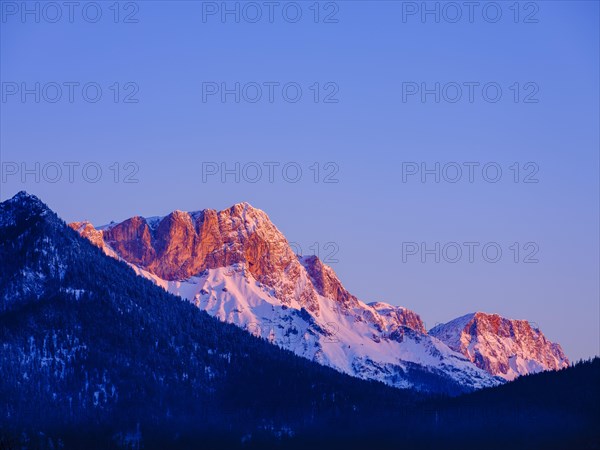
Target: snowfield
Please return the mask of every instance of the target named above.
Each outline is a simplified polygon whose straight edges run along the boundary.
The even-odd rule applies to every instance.
[[[188,300],[201,309],[222,321],[235,324],[256,336],[261,337],[298,355],[331,367],[342,372],[365,379],[375,379],[397,387],[406,388],[418,388],[405,373],[411,362],[427,370],[450,378],[462,386],[475,389],[500,384],[499,380],[473,365],[465,356],[453,351],[438,339],[403,326],[394,336],[388,336],[368,320],[370,315],[378,315],[378,310],[361,302],[358,307],[346,312],[330,299],[319,296],[320,313],[318,317],[312,314],[298,304],[284,305],[273,294],[273,290],[256,281],[242,263],[233,266],[207,270],[200,276],[184,281],[166,281],[136,266],[132,266],[138,274],[148,278],[169,292]],[[395,309],[396,307],[379,302],[378,308]]]

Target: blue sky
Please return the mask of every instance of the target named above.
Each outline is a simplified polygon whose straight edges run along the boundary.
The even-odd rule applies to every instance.
[[[560,342],[571,359],[599,354],[599,30],[598,2],[520,2],[516,24],[512,2],[499,2],[503,16],[492,24],[494,10],[475,11],[472,23],[465,17],[450,24],[452,10],[440,11],[440,18],[401,15],[422,2],[321,2],[316,24],[314,2],[299,2],[289,7],[287,21],[278,8],[270,24],[266,5],[258,2],[264,17],[252,24],[249,8],[236,24],[234,16],[204,15],[214,5],[209,2],[154,2],[120,3],[117,24],[111,2],[99,3],[102,17],[93,24],[94,9],[74,11],[72,24],[65,9],[61,20],[51,24],[55,10],[40,10],[40,19],[3,8],[0,37],[2,95],[1,116],[2,201],[23,189],[40,196],[67,221],[87,219],[98,225],[136,215],[161,215],[173,210],[221,209],[244,200],[266,211],[285,235],[307,254],[316,241],[323,257],[336,247],[334,268],[347,288],[365,301],[383,301],[408,307],[421,314],[428,327],[475,310],[535,321],[549,338]],[[429,249],[449,242],[497,243],[504,253],[497,263],[486,262],[477,251],[473,264],[464,256],[456,263],[403,255],[405,242],[424,243]],[[465,175],[455,183],[401,176],[407,162],[452,169],[465,163],[477,163],[472,184]],[[266,169],[256,183],[228,175],[223,184],[218,173],[202,181],[205,163],[247,166],[247,178],[254,178],[256,165]],[[233,95],[202,97],[208,83],[246,89],[237,104]],[[404,83],[432,89],[438,82],[446,97],[412,95],[403,100]],[[295,103],[285,100],[281,87],[290,82],[302,88],[302,98]],[[503,169],[499,182],[486,181],[480,169],[486,164]],[[81,90],[87,82],[102,89],[102,98],[93,104]],[[495,104],[484,97],[483,85],[500,86],[503,95]],[[303,169],[298,183],[285,181],[284,164]],[[65,169],[59,177],[54,169],[75,163],[72,184]],[[277,163],[273,183],[269,183],[265,163]],[[263,87],[263,98],[252,104],[254,83]],[[33,93],[21,98],[21,88],[34,89],[39,82],[40,102]],[[271,104],[264,83],[278,83]],[[38,183],[30,172],[23,181],[22,164],[41,175]],[[463,98],[450,102],[455,84],[461,86]],[[465,83],[478,83],[471,103]],[[300,20],[291,24],[295,5],[303,12]],[[537,184],[522,182],[535,168]],[[538,263],[522,262],[534,248]],[[66,83],[77,83],[70,103]],[[62,96],[55,104],[55,83],[62,87]],[[514,242],[519,242],[518,264],[514,262]],[[98,182],[92,183],[97,166],[103,170]],[[515,167],[519,167],[519,182],[514,183]],[[123,23],[127,14],[138,23]],[[338,23],[322,23],[327,16]]]

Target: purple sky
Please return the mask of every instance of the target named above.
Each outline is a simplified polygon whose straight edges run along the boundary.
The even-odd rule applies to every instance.
[[[294,24],[294,10],[273,12],[273,24],[265,7],[257,24],[253,10],[240,10],[240,20],[202,9],[202,2],[140,2],[136,9],[120,9],[118,18],[105,2],[100,20],[93,24],[94,11],[76,11],[70,24],[67,10],[56,24],[53,10],[40,11],[40,20],[3,10],[0,35],[2,201],[24,189],[41,197],[67,221],[87,219],[98,225],[136,215],[162,215],[174,210],[221,209],[244,200],[264,210],[297,248],[329,260],[347,288],[366,302],[378,300],[409,307],[420,314],[428,327],[476,310],[537,322],[549,339],[560,342],[571,360],[600,354],[599,323],[599,11],[597,2],[540,2],[516,12],[502,2],[502,17],[492,24],[492,11],[474,11],[472,24],[465,9],[459,22],[451,23],[454,11],[440,10],[439,24],[433,16],[409,15],[411,2],[351,2],[320,6],[316,24],[311,2],[301,4],[302,17]],[[495,248],[503,250],[499,262],[493,263]],[[424,250],[437,249],[440,262]],[[222,180],[222,163],[230,172]],[[468,246],[476,249],[469,263]]]

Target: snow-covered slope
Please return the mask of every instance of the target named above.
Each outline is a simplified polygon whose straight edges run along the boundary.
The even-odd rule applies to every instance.
[[[550,342],[539,329],[533,327],[526,320],[515,320],[503,318],[496,314],[489,314],[478,312],[459,317],[445,324],[439,325],[430,330],[430,334],[441,340],[454,350],[463,354],[479,367],[491,373],[510,381],[520,375],[567,367],[569,363],[559,344]]]
[[[380,380],[390,385],[424,390],[456,392],[495,385],[502,381],[475,366],[470,360],[427,333],[419,316],[410,310],[380,302],[367,304],[359,300],[345,289],[331,268],[325,265],[316,257],[299,257],[294,254],[285,238],[263,212],[243,203],[219,212],[208,210],[191,213],[177,211],[165,217],[148,219],[138,217],[97,229],[84,221],[70,226],[102,248],[109,255],[125,260],[141,275],[146,276],[167,290],[189,300],[213,316],[237,325],[299,355],[360,378]]]
[[[420,379],[428,373],[441,379],[447,378],[468,389],[494,385],[499,383],[483,371],[477,368],[463,356],[451,350],[439,340],[424,333],[396,323],[386,323],[378,314],[376,309],[361,302],[349,310],[341,311],[335,301],[319,296],[320,313],[319,318],[295,302],[287,306],[275,297],[273,289],[257,281],[244,264],[239,263],[232,266],[206,270],[196,277],[183,281],[165,281],[137,267],[138,273],[151,279],[170,292],[190,300],[198,307],[223,321],[236,324],[254,335],[262,337],[272,343],[288,349],[299,355],[361,378],[379,380],[395,386],[429,390],[428,382]],[[388,310],[396,310],[392,305],[386,305]]]

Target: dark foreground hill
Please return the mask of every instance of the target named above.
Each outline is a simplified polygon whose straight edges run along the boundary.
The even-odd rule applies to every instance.
[[[526,377],[504,386],[456,398],[432,398],[345,376],[255,338],[237,327],[223,323],[139,277],[125,264],[108,257],[69,228],[37,198],[21,193],[0,206],[0,448],[266,448],[276,446],[283,448],[363,448],[383,445],[393,448],[465,447],[490,448],[503,444],[513,448],[597,448],[599,437],[594,427],[598,420],[598,360],[558,372]]]

